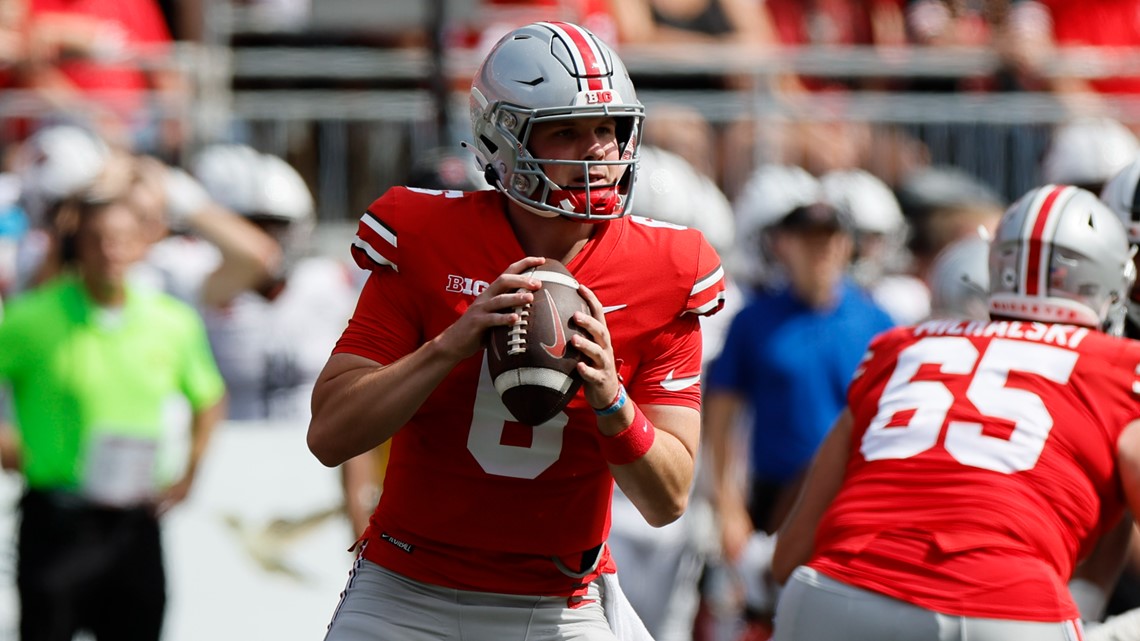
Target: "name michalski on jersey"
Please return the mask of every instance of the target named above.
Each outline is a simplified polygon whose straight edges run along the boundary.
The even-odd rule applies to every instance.
[[[919,324],[914,331],[914,336],[950,336],[995,337],[1031,340],[1075,349],[1090,332],[1088,328],[1062,324],[1049,324],[1037,322],[1002,321],[932,320]]]

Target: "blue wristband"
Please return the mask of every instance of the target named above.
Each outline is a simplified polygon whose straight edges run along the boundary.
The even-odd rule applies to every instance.
[[[607,407],[603,409],[594,409],[595,414],[598,416],[606,416],[611,415],[619,411],[627,403],[627,394],[623,384],[619,388],[617,395],[613,402]]]

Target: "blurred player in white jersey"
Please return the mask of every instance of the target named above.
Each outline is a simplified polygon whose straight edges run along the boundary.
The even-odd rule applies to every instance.
[[[221,144],[205,148],[191,164],[191,170],[212,198],[251,221],[275,240],[283,257],[279,269],[267,278],[235,296],[229,303],[204,310],[211,343],[230,392],[230,418],[237,420],[282,420],[308,422],[311,388],[350,316],[358,291],[346,264],[336,260],[308,254],[315,221],[314,202],[302,176],[282,158],[260,152],[246,145]]]

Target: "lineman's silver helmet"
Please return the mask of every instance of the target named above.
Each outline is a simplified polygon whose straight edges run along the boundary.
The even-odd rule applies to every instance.
[[[590,221],[616,219],[631,211],[638,145],[644,113],[626,69],[616,54],[587,29],[566,22],[538,22],[516,29],[503,37],[492,49],[476,73],[471,88],[470,107],[476,157],[489,183],[523,207],[545,217],[561,216]],[[528,138],[536,122],[603,116],[616,118],[618,124],[619,160],[604,161],[536,159],[528,152]],[[558,185],[548,178],[543,168],[553,165],[579,165],[584,175],[596,164],[627,166],[619,182],[603,188]]]
[[[1059,322],[1099,328],[1118,336],[1123,330],[1126,300],[1136,276],[1131,251],[1123,224],[1093,193],[1076,187],[1050,184],[1031,190],[1011,206],[1002,217],[992,242],[989,260],[991,290],[989,306],[992,315],[1047,322]]]
[[[1135,245],[1140,244],[1140,185],[1140,155],[1115,174],[1105,185],[1099,198],[1111,209],[1124,224],[1129,242]],[[1134,328],[1140,328],[1140,287],[1134,287],[1128,300],[1128,316]]]
[[[980,236],[971,236],[955,241],[939,252],[932,264],[927,279],[931,294],[931,316],[938,318],[953,318],[977,320],[988,320],[988,303],[989,283],[988,260],[990,249],[990,241]]]

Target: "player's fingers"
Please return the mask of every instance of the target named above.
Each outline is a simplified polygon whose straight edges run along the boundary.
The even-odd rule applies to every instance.
[[[511,292],[498,294],[486,300],[483,304],[484,308],[490,311],[510,310],[511,308],[524,306],[534,301],[534,294],[529,291],[522,291],[512,290]]]
[[[544,264],[546,260],[545,257],[529,256],[513,263],[505,270],[504,274],[520,274],[528,269]]]
[[[600,368],[604,368],[606,351],[599,345],[585,336],[578,334],[571,336],[571,344],[581,352],[594,363],[594,367]]]
[[[518,322],[519,318],[519,314],[513,312],[505,311],[506,312],[490,313],[486,316],[487,326],[489,328],[493,326],[508,326]]]
[[[576,366],[577,371],[587,385],[597,385],[602,384],[605,380],[605,374],[604,370],[592,366],[585,361],[580,361]]]
[[[576,312],[572,318],[575,324],[585,330],[592,336],[594,341],[604,349],[610,347],[610,339],[608,329],[604,322],[595,317],[586,314],[582,312]]]
[[[501,275],[484,290],[477,299],[487,300],[500,295],[506,292],[513,292],[517,290],[523,289],[531,291],[536,291],[541,288],[541,282],[528,276],[519,274],[506,274]]]
[[[591,315],[595,318],[604,321],[604,315],[603,306],[592,290],[583,284],[579,283],[578,291],[586,301],[590,310]]]

